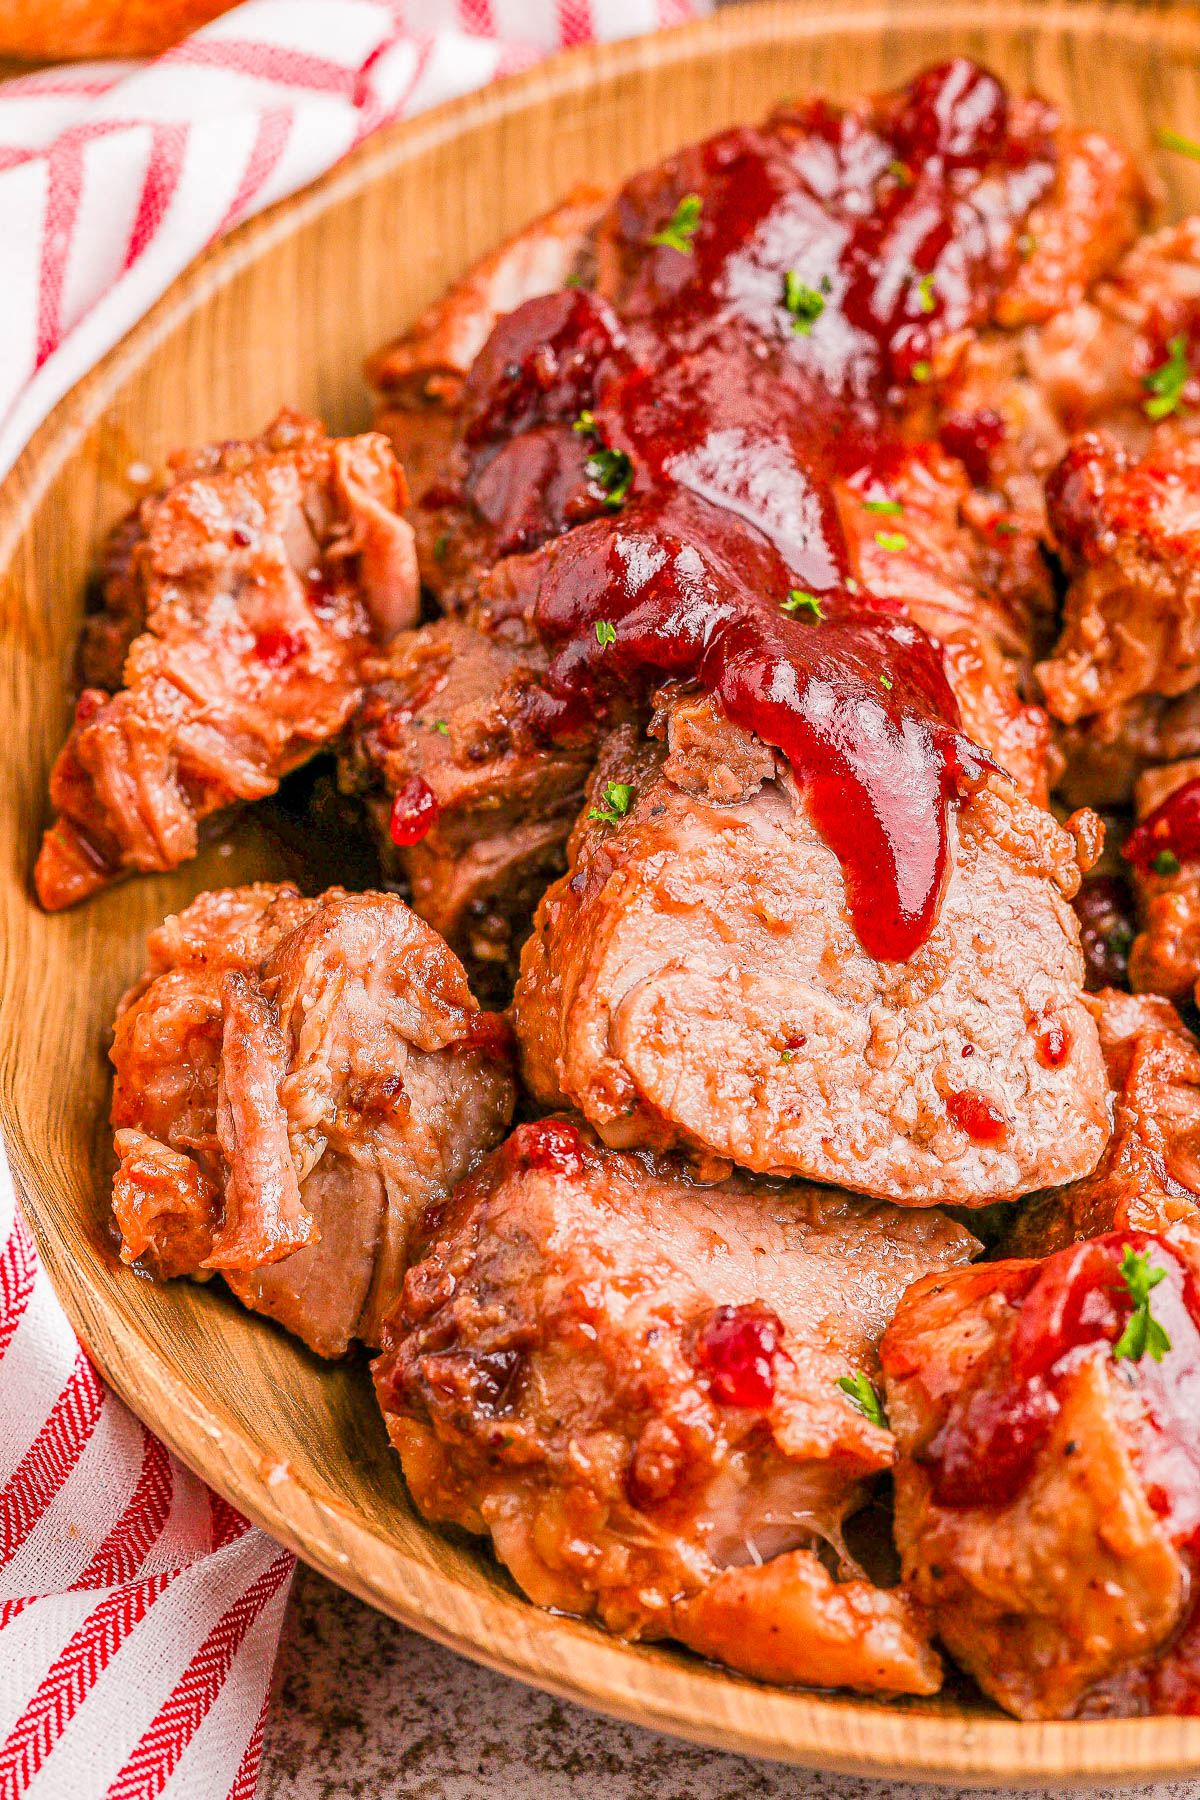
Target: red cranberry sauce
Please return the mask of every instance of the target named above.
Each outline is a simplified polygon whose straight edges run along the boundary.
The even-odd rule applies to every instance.
[[[1001,1144],[1006,1140],[1008,1132],[1008,1119],[1004,1112],[992,1101],[973,1088],[950,1093],[946,1101],[947,1112],[951,1119],[974,1143]]]
[[[393,797],[389,818],[389,833],[394,844],[401,848],[410,846],[422,840],[434,826],[440,814],[439,803],[433,791],[420,775],[412,775],[401,784]]]
[[[1166,1270],[1166,1278],[1151,1290],[1152,1316],[1166,1329],[1171,1345],[1159,1363],[1148,1354],[1119,1363],[1143,1405],[1143,1423],[1133,1450],[1148,1497],[1178,1540],[1193,1535],[1200,1527],[1200,1354],[1200,1297],[1191,1271],[1162,1237],[1142,1232],[1121,1232],[1076,1244],[1040,1263],[1010,1264],[1005,1296],[1019,1314],[1005,1353],[976,1382],[955,1396],[944,1422],[920,1459],[931,1475],[935,1500],[946,1506],[1003,1506],[1021,1494],[1060,1408],[1059,1388],[1081,1359],[1120,1338],[1134,1306],[1119,1270],[1126,1247],[1150,1255],[1151,1266]]]
[[[763,1411],[769,1409],[775,1393],[775,1360],[783,1341],[783,1324],[775,1313],[758,1302],[733,1306],[725,1305],[715,1308],[703,1321],[696,1340],[695,1360],[699,1368],[708,1374],[710,1391],[719,1403]]]
[[[507,1141],[505,1153],[515,1166],[524,1166],[558,1174],[573,1176],[580,1174],[587,1164],[589,1153],[577,1127],[570,1122],[559,1119],[548,1119],[518,1126]]]
[[[1143,871],[1155,868],[1157,859],[1166,854],[1180,862],[1200,856],[1200,776],[1182,784],[1130,832],[1122,848],[1124,857],[1135,867]],[[1171,872],[1170,866],[1158,872]]]
[[[1053,114],[1036,102],[1011,105],[1000,84],[960,59],[928,72],[873,107],[843,112],[822,103],[782,112],[761,129],[729,130],[628,184],[602,228],[612,301],[571,290],[529,303],[499,325],[467,382],[469,486],[480,487],[516,432],[556,445],[552,472],[539,449],[537,481],[553,502],[545,537],[592,510],[593,520],[540,547],[519,576],[530,613],[555,657],[540,689],[530,693],[531,724],[548,738],[575,730],[623,696],[647,692],[666,675],[688,676],[719,696],[730,716],[785,752],[806,790],[814,821],[844,866],[854,925],[866,949],[883,960],[907,960],[932,929],[946,873],[949,806],[982,777],[987,761],[964,739],[938,651],[915,625],[859,592],[834,500],[834,480],[885,472],[899,454],[894,416],[946,337],[983,319],[1012,266],[1024,217],[1054,181]],[[690,194],[701,203],[685,248],[651,243]],[[529,542],[529,483],[493,506]]]

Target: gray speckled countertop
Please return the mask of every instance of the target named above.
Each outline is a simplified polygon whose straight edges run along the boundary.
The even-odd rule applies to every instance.
[[[268,1718],[258,1800],[576,1800],[585,1793],[587,1800],[938,1800],[967,1800],[967,1790],[939,1790],[816,1774],[708,1751],[590,1714],[475,1666],[395,1624],[303,1568],[293,1589]],[[1200,1800],[1200,1781],[1123,1791],[1149,1800]]]

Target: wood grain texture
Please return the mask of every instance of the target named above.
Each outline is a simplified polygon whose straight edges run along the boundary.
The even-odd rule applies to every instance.
[[[107,1237],[106,1029],[121,990],[141,968],[146,929],[203,887],[297,872],[258,820],[246,817],[231,841],[171,876],[133,881],[75,912],[48,918],[30,901],[29,873],[45,813],[46,775],[69,721],[69,662],[89,565],[103,533],[135,496],[128,470],[181,444],[253,431],[285,400],[317,411],[337,430],[360,426],[369,414],[359,363],[482,253],[580,179],[615,180],[691,138],[761,112],[780,97],[820,87],[839,98],[904,78],[925,62],[963,50],[1061,100],[1073,116],[1121,135],[1160,177],[1169,214],[1200,205],[1200,167],[1153,150],[1157,125],[1200,134],[1200,15],[1190,9],[1072,4],[838,4],[794,0],[733,10],[696,28],[568,57],[375,138],[328,178],[232,236],[193,265],[131,336],[56,408],[0,491],[0,843],[0,1115],[16,1180],[47,1266],[71,1318],[105,1375],[179,1455],[243,1510],[333,1578],[412,1626],[488,1664],[585,1704],[715,1745],[861,1774],[1007,1784],[1134,1779],[1200,1770],[1200,1722],[1179,1719],[1021,1725],[952,1690],[933,1702],[887,1705],[763,1688],[664,1647],[629,1647],[527,1605],[479,1546],[428,1529],[415,1516],[371,1398],[363,1362],[326,1368],[268,1323],[240,1312],[217,1287],[154,1287],[119,1267]]]

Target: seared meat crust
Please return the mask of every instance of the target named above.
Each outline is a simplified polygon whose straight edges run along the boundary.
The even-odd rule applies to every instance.
[[[168,870],[196,853],[200,821],[220,809],[275,792],[281,777],[339,735],[358,697],[360,658],[417,617],[418,586],[411,530],[398,513],[405,497],[403,474],[382,436],[329,440],[316,422],[284,413],[260,441],[216,447],[179,460],[171,486],[142,507],[125,569],[108,581],[109,609],[91,630],[83,662],[112,669],[118,649],[128,645],[120,691],[84,689],[71,734],[51,773],[51,799],[59,818],[46,834],[34,875],[40,900],[49,909],[74,904],[128,870]]]
[[[162,1277],[219,1269],[244,1303],[273,1316],[322,1355],[340,1355],[354,1335],[376,1343],[382,1311],[399,1289],[411,1223],[427,1203],[445,1194],[504,1133],[515,1103],[503,1021],[478,1011],[460,966],[440,940],[394,895],[329,893],[304,900],[294,887],[262,885],[202,895],[149,937],[150,968],[119,1008],[111,1054],[116,1071],[112,1115],[120,1164],[112,1196],[125,1262],[140,1260]]]
[[[976,1246],[970,1236],[936,1211],[917,1214],[816,1189],[735,1179],[697,1187],[679,1165],[603,1151],[585,1128],[554,1120],[524,1126],[424,1224],[424,1249],[384,1330],[384,1352],[374,1366],[378,1395],[417,1503],[429,1516],[486,1533],[520,1584],[538,1603],[589,1615],[628,1637],[672,1636],[762,1679],[842,1684],[878,1691],[932,1692],[940,1678],[918,1614],[900,1593],[880,1591],[861,1578],[836,1583],[812,1551],[823,1540],[839,1545],[841,1520],[861,1499],[865,1479],[891,1462],[890,1434],[867,1421],[837,1388],[838,1378],[876,1369],[875,1344],[905,1284],[920,1271],[963,1263]]]

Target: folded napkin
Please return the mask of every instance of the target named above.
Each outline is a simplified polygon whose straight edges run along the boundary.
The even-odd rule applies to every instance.
[[[709,11],[709,0],[250,0],[151,63],[82,65],[43,71],[0,86],[0,347],[0,473],[6,471],[49,408],[147,309],[180,270],[214,237],[314,178],[374,129],[532,62],[547,50],[651,29]],[[0,1152],[0,1800],[248,1800],[255,1791],[267,1694],[292,1571],[292,1558],[189,1474],[98,1379],[60,1309],[19,1213]]]

